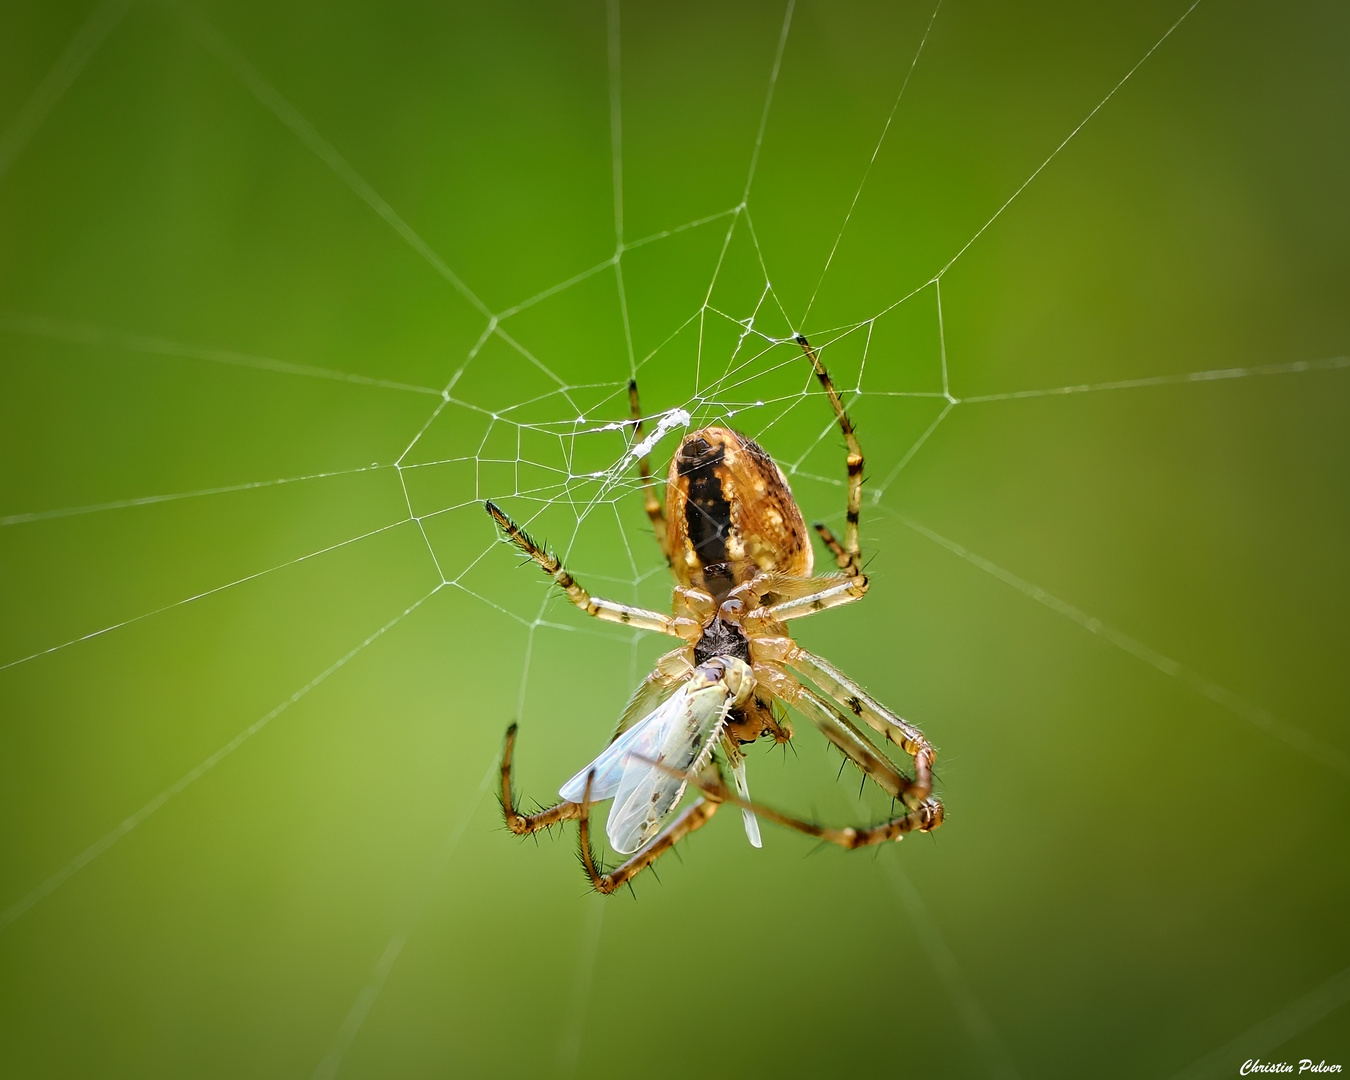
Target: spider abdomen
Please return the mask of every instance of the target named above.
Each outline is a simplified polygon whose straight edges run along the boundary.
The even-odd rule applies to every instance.
[[[783,472],[755,441],[727,428],[712,426],[687,435],[673,457],[668,478],[666,511],[669,545],[674,571],[682,583],[703,589],[719,601],[732,589],[765,571],[805,577],[812,573],[813,555],[806,527]]]

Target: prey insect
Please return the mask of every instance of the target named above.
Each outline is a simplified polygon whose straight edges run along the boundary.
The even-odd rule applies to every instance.
[[[501,767],[501,801],[506,824],[518,836],[576,819],[581,861],[593,888],[605,894],[621,887],[727,804],[740,807],[749,842],[761,846],[759,818],[853,849],[939,828],[944,810],[932,793],[933,749],[919,730],[871,697],[841,670],[793,642],[787,622],[859,600],[869,587],[860,563],[859,526],[864,460],[852,423],[819,357],[805,337],[796,337],[828,399],[847,444],[847,505],[842,542],[821,523],[814,527],[835,562],[836,572],[817,576],[809,534],[782,470],[756,442],[726,427],[710,426],[686,435],[671,459],[664,507],[657,497],[647,455],[637,461],[647,514],[675,581],[670,615],[594,597],[546,550],[490,500],[485,506],[506,538],[549,574],[575,605],[596,618],[667,635],[678,640],[633,695],[606,750],[562,786],[558,804],[533,814],[521,813],[511,785],[516,725],[509,727]],[[873,828],[824,827],[755,803],[750,797],[742,748],[762,737],[786,744],[793,736],[781,705],[799,711],[870,780],[901,803],[904,812]],[[595,857],[590,838],[591,804],[612,800],[605,829],[610,845],[627,860],[606,872]],[[909,756],[913,775],[904,772],[863,733],[856,719]],[[635,444],[641,442],[642,422],[635,382],[629,385]],[[671,819],[690,783],[698,797]]]

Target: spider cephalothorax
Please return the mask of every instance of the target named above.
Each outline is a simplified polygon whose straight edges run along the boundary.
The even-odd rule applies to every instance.
[[[797,337],[829,399],[848,445],[848,496],[843,543],[821,524],[814,526],[839,567],[836,573],[815,577],[809,533],[782,471],[754,440],[724,427],[707,427],[685,436],[671,461],[664,509],[656,496],[646,456],[638,462],[648,516],[676,581],[670,616],[590,596],[561,564],[490,501],[485,505],[508,539],[542,567],[579,607],[595,617],[673,636],[683,643],[657,660],[655,669],[634,694],[607,749],[561,788],[562,803],[532,815],[520,814],[511,792],[511,765],[516,727],[510,726],[501,769],[503,810],[508,828],[520,835],[578,818],[581,859],[594,888],[607,894],[628,881],[688,833],[704,824],[724,801],[740,806],[751,843],[760,847],[758,816],[847,847],[865,846],[936,828],[943,822],[942,805],[931,795],[934,752],[918,729],[882,706],[834,666],[795,645],[786,622],[861,598],[869,585],[859,563],[858,527],[864,461],[851,423],[821,362],[805,338]],[[793,706],[872,781],[904,804],[907,812],[871,829],[831,828],[804,821],[750,801],[741,746],[765,736],[786,743],[792,732],[774,705]],[[599,869],[589,843],[589,805],[613,798],[606,831],[614,850],[632,857],[608,874]],[[849,713],[902,749],[914,761],[914,777],[905,776],[854,724]],[[702,795],[672,821],[665,823],[691,781]],[[636,437],[642,432],[636,385],[629,384]],[[723,781],[723,764],[731,773],[734,791]]]

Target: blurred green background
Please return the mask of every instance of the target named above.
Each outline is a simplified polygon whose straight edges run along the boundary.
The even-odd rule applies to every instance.
[[[828,1075],[1017,1076],[1234,1076],[1245,1058],[1350,1062],[1350,777],[1346,666],[1350,505],[1350,288],[1350,11],[1343,5],[1202,2],[993,222],[989,220],[1185,11],[1185,3],[896,3],[796,4],[745,213],[738,214],[783,25],[781,3],[626,5],[580,4],[7,3],[0,11],[0,708],[1,1072],[14,1076]],[[758,303],[757,330],[812,333],[853,404],[872,485],[861,529],[874,588],[864,603],[799,623],[800,637],[927,731],[937,748],[946,827],[877,852],[843,853],[773,828],[755,852],[726,812],[626,894],[589,896],[568,833],[523,845],[504,833],[486,778],[516,717],[520,786],[542,801],[596,753],[661,644],[590,624],[498,545],[476,499],[492,496],[556,544],[595,592],[664,607],[669,588],[630,477],[616,484],[625,449],[623,385],[636,366],[650,414],[681,407],[754,433],[788,466],[808,520],[842,517],[843,450],[796,354],[741,333]],[[800,721],[796,756],[751,752],[752,790],[765,801],[832,821],[871,822],[887,810]],[[941,395],[943,339],[954,398],[1321,360],[1313,369],[957,404],[904,463],[946,404]],[[631,243],[616,271],[610,73],[617,41],[624,239]],[[931,31],[874,163],[868,163],[931,18]],[[584,279],[488,326],[500,314],[597,265]],[[192,497],[56,513],[180,493]]]

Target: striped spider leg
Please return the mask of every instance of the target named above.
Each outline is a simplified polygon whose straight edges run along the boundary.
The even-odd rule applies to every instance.
[[[885,733],[910,754],[915,763],[915,778],[908,777],[850,721],[841,708],[804,685],[788,672],[783,672],[784,679],[778,683],[777,692],[807,716],[830,742],[868,778],[894,798],[899,799],[910,813],[901,817],[924,822],[921,831],[931,831],[942,824],[943,810],[939,800],[931,796],[933,751],[922,735],[913,727],[869,698],[857,714],[875,728],[883,724]],[[789,663],[802,670],[812,670],[798,655]],[[857,701],[857,695],[847,694],[851,701]],[[811,661],[824,665],[818,658],[810,657]]]
[[[581,806],[574,802],[563,800],[553,806],[533,814],[521,814],[511,784],[513,755],[518,725],[514,722],[508,727],[500,769],[500,790],[499,799],[507,827],[515,835],[524,836],[579,817],[581,813]]]
[[[803,578],[782,581],[763,575],[732,592],[735,600],[756,605],[761,595],[774,599],[768,606],[757,606],[743,616],[742,626],[747,636],[756,677],[775,697],[797,708],[872,781],[913,810],[935,805],[941,821],[940,805],[931,798],[934,751],[921,732],[871,697],[859,685],[830,663],[797,646],[781,624],[782,620],[802,617],[859,599],[865,591],[867,579]],[[914,762],[915,778],[905,777],[844,714],[845,709],[903,750]],[[824,697],[801,683],[786,667],[802,673],[823,692]]]
[[[702,791],[704,798],[715,804],[726,803],[780,825],[848,849],[853,849],[901,839],[911,831],[929,832],[939,827],[943,819],[942,806],[935,800],[930,800],[921,807],[872,827],[864,828],[823,826],[782,812],[742,797],[728,789],[722,780],[701,774],[690,781]]]
[[[646,846],[620,865],[607,872],[602,869],[591,845],[589,832],[590,782],[583,793],[583,801],[579,808],[579,857],[593,888],[606,896],[621,887],[643,870],[648,868],[679,841],[708,822],[719,807],[720,800],[709,795],[698,798],[667,826]],[[675,776],[683,775],[673,769]],[[701,784],[697,777],[694,784]]]
[[[593,596],[578,583],[555,555],[533,540],[526,531],[490,500],[485,502],[485,507],[507,539],[541,567],[566,593],[571,602],[586,613],[602,620],[630,625],[638,629],[685,637],[698,628],[692,621]]]
[[[915,776],[900,795],[907,806],[913,808],[930,801],[935,752],[921,731],[872,698],[855,682],[829,662],[795,646],[786,658],[789,665],[809,678],[843,709],[847,709],[910,756],[914,762]]]
[[[857,599],[844,591],[825,596],[830,590],[819,591],[751,612],[744,618],[757,676],[770,684],[775,694],[805,712],[828,738],[869,775],[876,779],[863,759],[878,753],[842,712],[847,710],[912,758],[915,770],[914,780],[901,777],[900,790],[878,780],[880,785],[912,809],[924,803],[931,794],[935,751],[920,730],[877,701],[833,664],[797,646],[786,633],[775,634],[770,614],[777,612],[779,619],[801,617]],[[783,664],[803,674],[825,694],[823,699],[783,669]],[[848,745],[860,747],[856,756]]]
[[[782,583],[761,577],[738,590],[751,602],[758,599],[757,592],[767,592],[776,602],[749,610],[742,622],[750,642],[757,675],[765,677],[764,667],[787,665],[802,673],[842,710],[847,710],[909,755],[915,763],[915,779],[900,778],[899,791],[893,783],[877,783],[912,809],[922,805],[931,793],[934,751],[920,730],[872,698],[855,682],[831,663],[797,646],[781,625],[786,620],[804,617],[860,599],[867,590],[867,577],[797,579]],[[805,712],[828,738],[874,780],[888,771],[871,763],[877,752],[844,715],[784,671],[780,675],[791,683],[776,682],[772,687],[776,694]],[[891,766],[889,776],[899,776]]]
[[[818,523],[814,526],[824,542],[835,557],[837,565],[852,578],[863,578],[860,562],[859,527],[864,466],[864,458],[853,426],[840,397],[818,355],[805,336],[798,334],[795,340],[811,362],[816,376],[826,393],[846,441],[848,483],[846,513],[845,542],[841,545],[823,524]]]
[[[780,623],[853,602],[863,597],[869,586],[868,580],[864,575],[839,577],[835,576],[792,580],[787,583],[779,583],[772,592],[774,602],[768,606],[752,609],[745,618],[746,626]]]

